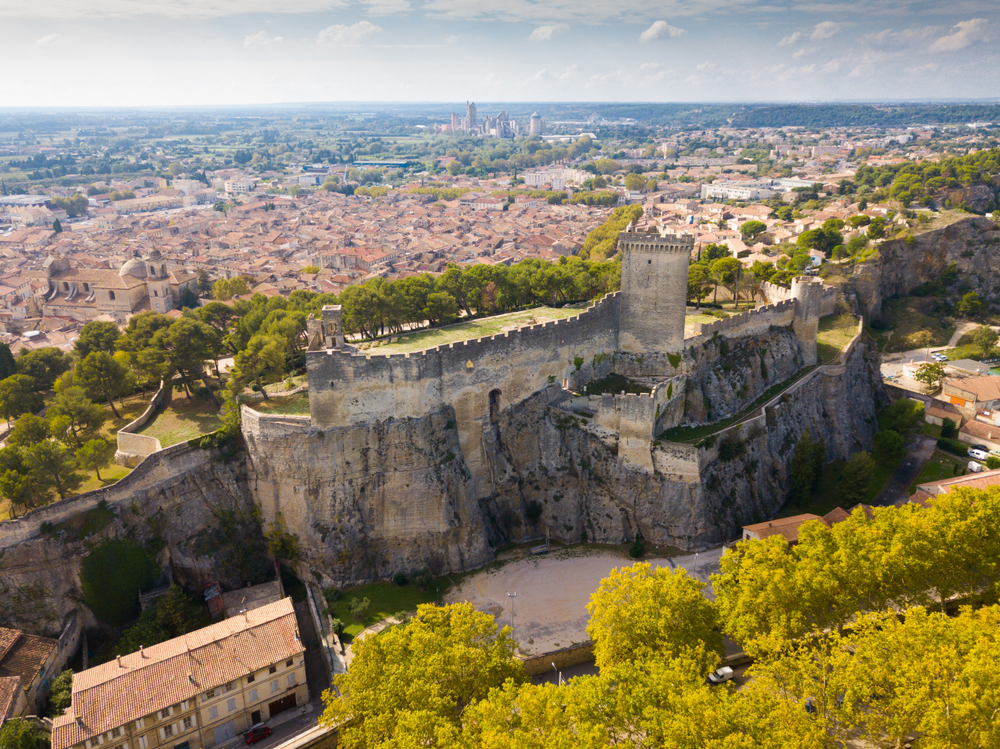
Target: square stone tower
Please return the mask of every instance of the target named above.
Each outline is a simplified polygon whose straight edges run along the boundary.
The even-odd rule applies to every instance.
[[[680,351],[683,347],[688,268],[695,237],[688,235],[663,235],[656,226],[638,229],[631,224],[619,236],[619,249],[622,253],[621,302],[619,328],[619,348],[623,351],[635,353],[671,353]]]

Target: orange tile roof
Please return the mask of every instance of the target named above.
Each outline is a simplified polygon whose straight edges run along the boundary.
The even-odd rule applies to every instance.
[[[233,681],[304,651],[290,597],[132,654],[74,675],[72,690],[72,709],[53,721],[52,749],[63,749],[182,701],[195,698],[198,694]]]

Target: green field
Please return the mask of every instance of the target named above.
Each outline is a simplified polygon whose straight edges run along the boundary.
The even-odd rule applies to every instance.
[[[379,354],[411,353],[441,345],[490,336],[521,327],[579,315],[582,309],[578,307],[537,307],[532,309],[514,313],[483,318],[463,323],[385,338],[368,344],[361,344],[360,347],[366,355]]]
[[[447,580],[435,580],[424,589],[412,584],[401,586],[391,583],[375,583],[361,586],[345,591],[340,599],[329,604],[330,613],[333,617],[341,620],[345,625],[344,634],[350,637],[356,636],[367,626],[400,612],[415,610],[419,604],[439,601],[439,593],[442,597],[450,585]],[[350,612],[350,601],[355,598],[367,598],[371,601],[370,606],[365,616],[359,620],[354,618]]]
[[[309,415],[310,411],[308,391],[304,391],[291,396],[272,396],[265,400],[244,401],[248,407],[261,413],[292,415]]]
[[[149,422],[137,431],[138,433],[158,439],[163,448],[171,446],[217,430],[222,425],[218,415],[219,407],[209,398],[189,398],[183,394],[174,394],[170,404],[166,409],[159,410]]]

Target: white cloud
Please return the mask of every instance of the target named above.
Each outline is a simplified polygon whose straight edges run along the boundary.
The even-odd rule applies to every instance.
[[[813,50],[806,48],[802,48],[795,52],[792,56],[794,58],[799,58],[811,53]]]
[[[699,71],[704,71],[713,69],[717,66],[714,62],[707,61],[698,65],[696,69]]]
[[[382,28],[367,21],[361,21],[350,26],[342,25],[331,25],[320,31],[317,36],[317,44],[322,46],[333,45],[357,45],[366,38],[382,32]]]
[[[823,65],[821,69],[823,73],[831,73],[836,72],[840,69],[841,65],[840,61],[836,59],[832,59]]]
[[[269,37],[265,31],[261,31],[256,34],[247,36],[244,40],[244,47],[249,48],[265,46],[272,44],[278,44],[282,42],[283,38],[279,36]]]
[[[639,71],[643,72],[647,72],[655,70],[662,66],[658,63],[644,63],[639,66]]]
[[[364,0],[364,4],[367,6],[369,14],[380,16],[409,12],[412,8],[410,0]]]
[[[561,24],[542,25],[533,30],[529,37],[533,41],[539,42],[551,40],[555,36],[564,32],[570,27],[566,24],[560,23]]]
[[[544,68],[539,71],[525,80],[524,83],[529,83],[547,81],[564,81],[575,77],[579,71],[579,64],[574,64],[567,67],[563,72],[559,73],[552,72]]]
[[[794,33],[782,39],[778,42],[778,46],[790,46],[798,42],[803,38],[803,34],[799,32],[794,32]]]
[[[43,47],[51,46],[57,44],[62,41],[63,37],[60,33],[55,33],[44,36],[36,41],[36,46]]]
[[[460,41],[462,35],[449,35],[445,37],[445,42],[448,44],[454,44]]]
[[[961,50],[986,39],[988,35],[987,28],[989,22],[981,17],[961,22],[954,26],[952,33],[946,35],[939,38],[930,45],[931,52],[949,52]]]
[[[663,38],[674,38],[686,34],[685,30],[673,26],[662,20],[658,20],[642,33],[639,38],[640,42],[648,42]]]
[[[821,40],[830,38],[839,32],[846,24],[829,21],[825,21],[820,23],[816,24],[810,36],[814,40]]]
[[[153,3],[146,0],[47,0],[43,3],[32,0],[3,0],[0,4],[0,17],[27,18],[57,18],[61,20],[83,18],[112,18],[154,16],[177,18],[212,18],[254,13],[314,13],[343,8],[348,5],[349,0],[301,0],[276,6],[272,0],[162,0]]]

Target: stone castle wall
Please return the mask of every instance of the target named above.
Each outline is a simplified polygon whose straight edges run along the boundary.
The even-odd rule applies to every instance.
[[[492,491],[481,448],[482,430],[499,411],[536,393],[551,381],[562,384],[577,376],[577,359],[587,364],[618,349],[619,293],[607,295],[577,316],[527,327],[497,335],[428,349],[415,354],[364,355],[336,349],[307,352],[312,423],[321,428],[368,424],[393,419],[421,417],[446,407],[455,409],[462,449],[480,496]]]

